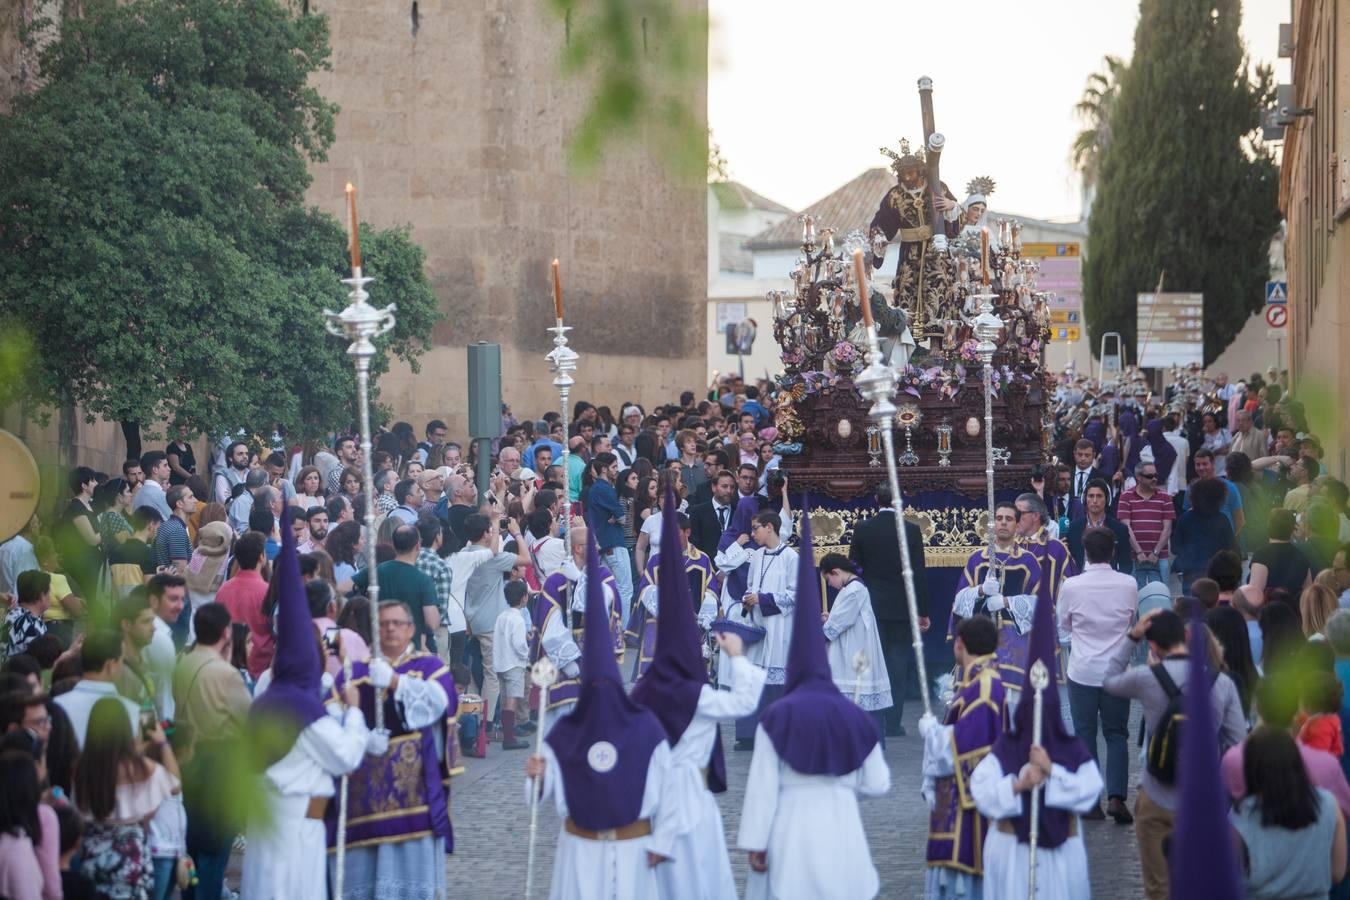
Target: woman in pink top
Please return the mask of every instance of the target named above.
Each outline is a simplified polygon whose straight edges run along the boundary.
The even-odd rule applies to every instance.
[[[0,895],[15,900],[59,900],[62,896],[59,866],[59,828],[54,811],[40,802],[40,783],[39,766],[30,752],[14,748],[0,755],[0,782],[5,788],[0,794]]]

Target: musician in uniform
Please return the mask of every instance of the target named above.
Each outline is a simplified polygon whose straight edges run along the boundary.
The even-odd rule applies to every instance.
[[[1005,692],[995,660],[999,632],[990,618],[975,615],[957,623],[954,651],[958,667],[955,693],[941,726],[933,718],[919,720],[924,744],[922,793],[930,809],[925,896],[928,900],[980,898],[983,869],[982,851],[989,823],[977,810],[969,787],[972,772],[1007,727]]]
[[[920,340],[933,329],[941,333],[943,321],[956,315],[949,315],[951,276],[949,267],[933,248],[935,226],[951,239],[959,235],[962,207],[946,185],[940,183],[936,199],[930,196],[924,159],[910,152],[908,141],[902,139],[899,154],[886,148],[883,152],[893,160],[891,167],[899,182],[886,193],[868,228],[873,268],[881,268],[888,243],[899,236],[899,259],[893,284],[896,305],[905,310],[916,339]],[[935,224],[932,210],[935,205],[943,220]]]

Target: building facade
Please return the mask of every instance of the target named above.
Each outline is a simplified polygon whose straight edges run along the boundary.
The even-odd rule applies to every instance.
[[[1310,415],[1325,409],[1328,420],[1309,423],[1325,443],[1324,462],[1332,472],[1346,478],[1350,431],[1350,360],[1350,236],[1350,3],[1345,0],[1295,0],[1292,7],[1294,108],[1306,112],[1285,129],[1280,201],[1287,224],[1285,252],[1289,299],[1290,374],[1295,390],[1308,400]]]

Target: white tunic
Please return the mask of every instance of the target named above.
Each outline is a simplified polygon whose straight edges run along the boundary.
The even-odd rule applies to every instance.
[[[796,598],[798,558],[797,552],[781,543],[777,549],[758,548],[749,555],[749,571],[746,593],[770,594],[779,611],[777,615],[765,616],[762,603],[753,606],[748,617],[744,615],[740,598],[731,598],[727,611],[728,618],[745,621],[766,629],[764,640],[748,649],[747,655],[754,663],[767,670],[767,684],[780,685],[786,683],[786,664]]]
[[[329,715],[310,724],[300,734],[289,753],[267,769],[262,783],[273,817],[269,823],[250,822],[247,831],[247,848],[243,862],[241,896],[255,900],[325,900],[328,895],[328,874],[325,823],[320,819],[305,818],[310,797],[334,797],[334,778],[355,770],[364,756],[368,732],[362,711],[351,707],[340,715]]]
[[[664,897],[658,885],[656,869],[649,865],[648,851],[671,858],[674,835],[671,822],[671,812],[664,800],[671,767],[671,752],[668,742],[662,741],[651,754],[639,817],[651,820],[652,833],[645,837],[619,841],[598,841],[575,836],[562,829],[559,834],[549,894],[550,900],[657,900]],[[559,818],[569,815],[558,762],[550,745],[545,741],[541,747],[546,769],[540,803],[546,802],[552,795]],[[528,802],[534,783],[528,777],[525,781],[525,795]]]
[[[662,897],[684,900],[717,900],[736,897],[734,879],[730,866],[721,814],[713,794],[708,790],[704,773],[708,766],[719,722],[730,722],[754,712],[758,705],[765,678],[764,671],[752,665],[743,657],[730,657],[729,667],[736,669],[735,688],[731,691],[722,691],[710,685],[703,686],[694,716],[673,749],[671,770],[661,802],[663,806],[669,805],[675,836],[671,861],[656,867]]]
[[[827,653],[834,682],[844,696],[852,699],[857,689],[859,706],[866,711],[884,710],[894,705],[877,624],[867,588],[856,576],[839,591],[823,629],[828,643]],[[861,652],[866,657],[867,667],[859,677],[855,672],[854,659]]]
[[[749,873],[745,900],[793,900],[800,897],[815,900],[860,900],[877,896],[880,885],[858,809],[857,796],[881,796],[890,789],[890,773],[879,744],[873,748],[861,768],[842,776],[800,774],[781,760],[762,725],[756,733],[737,845],[747,851],[767,851],[768,873]]]
[[[1017,773],[1005,774],[997,757],[990,752],[975,768],[971,781],[971,793],[979,812],[991,820],[984,847],[984,871],[983,888],[985,900],[1024,900],[1028,895],[1029,850],[1026,845],[1019,844],[1016,835],[999,831],[993,821],[1019,815],[1029,794],[1016,794],[1013,789]],[[1078,833],[1054,849],[1039,847],[1037,854],[1037,900],[1084,900],[1091,897],[1087,858],[1080,819]],[[1096,763],[1089,759],[1073,772],[1053,763],[1051,775],[1043,787],[1047,806],[1082,814],[1098,803],[1103,782]]]

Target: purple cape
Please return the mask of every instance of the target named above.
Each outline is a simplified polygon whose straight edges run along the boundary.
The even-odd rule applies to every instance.
[[[558,720],[546,738],[556,757],[562,776],[562,787],[571,818],[582,828],[596,831],[622,827],[639,820],[651,755],[666,738],[662,723],[651,713],[626,696],[612,646],[607,641],[585,640],[581,660],[582,685],[574,711]],[[593,529],[588,533],[585,623],[588,635],[604,634],[608,623],[604,607],[598,554]]]
[[[1162,419],[1149,420],[1146,426],[1148,443],[1152,451],[1157,473],[1157,479],[1155,483],[1162,490],[1178,457],[1176,451],[1164,435],[1164,425]]]
[[[662,508],[662,531],[661,546],[671,552],[671,564],[660,567],[657,574],[659,609],[656,625],[656,650],[650,667],[631,692],[631,698],[654,713],[660,721],[672,746],[677,743],[695,714],[702,690],[709,683],[707,671],[701,652],[701,642],[693,611],[688,577],[677,563],[683,559],[672,552],[681,545],[672,486],[668,482],[666,502]],[[719,729],[709,760],[708,786],[715,793],[725,792],[727,786],[723,750]]]
[[[1204,897],[1210,900],[1235,900],[1243,895],[1227,814],[1228,800],[1215,761],[1220,755],[1210,695],[1211,680],[1207,666],[1206,630],[1195,626],[1200,622],[1198,614],[1191,627],[1190,668],[1184,688],[1183,710],[1185,721],[1179,752],[1177,783],[1180,789],[1176,812],[1176,826],[1173,831],[1170,873],[1170,895],[1174,897]]]
[[[841,776],[860,769],[881,738],[874,718],[840,693],[832,677],[821,620],[820,584],[814,557],[808,509],[803,509],[801,540],[798,559],[797,598],[788,653],[785,694],[764,709],[759,721],[781,759],[800,774]]]
[[[724,551],[742,535],[750,536],[753,520],[759,511],[758,502],[754,496],[741,498],[738,502],[730,522],[718,543],[718,552]],[[739,602],[746,592],[748,583],[749,568],[748,563],[725,576],[728,598],[733,602]],[[746,547],[752,550],[759,546],[752,536]]]
[[[276,645],[270,686],[252,705],[249,716],[252,728],[263,728],[283,739],[274,746],[268,741],[263,763],[270,765],[288,753],[302,730],[326,714],[322,697],[322,667],[314,625],[309,612],[305,589],[300,572],[295,540],[291,525],[290,507],[282,514],[282,548],[278,557],[274,577],[277,581]]]
[[[1027,673],[1038,659],[1043,662],[1049,674],[1049,683],[1042,693],[1043,703],[1041,744],[1053,762],[1072,772],[1092,758],[1081,740],[1067,733],[1062,720],[1058,695],[1057,629],[1052,604],[1038,601],[1034,608],[1026,665]],[[1028,678],[1014,715],[1014,730],[1004,732],[995,743],[991,752],[998,759],[1004,774],[1017,775],[1028,760],[1032,742],[1034,707],[1033,695]],[[1062,809],[1047,807],[1043,789],[1040,794],[1040,823],[1039,846],[1050,849],[1060,846],[1068,837],[1073,813]],[[1029,842],[1029,812],[1024,799],[1022,812],[1013,820],[1019,843]]]

